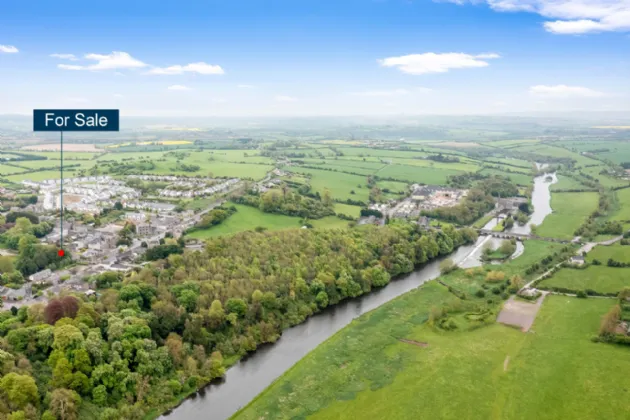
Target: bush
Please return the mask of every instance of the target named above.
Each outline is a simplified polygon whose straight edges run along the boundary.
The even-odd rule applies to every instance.
[[[501,289],[498,287],[493,287],[491,290],[492,293],[496,295],[499,295],[501,293]]]
[[[507,300],[509,297],[509,295],[508,294],[504,292],[505,293],[501,293],[501,297],[503,300]]]
[[[485,291],[482,289],[480,289],[476,291],[475,294],[476,297],[481,298],[485,297]]]
[[[448,258],[441,262],[439,266],[441,274],[447,274],[457,269],[458,268],[456,264],[454,263],[452,259]]]
[[[487,273],[486,277],[486,281],[492,283],[496,283],[501,282],[505,280],[505,273],[500,271],[491,271]]]
[[[577,291],[576,296],[579,298],[587,298],[588,296],[586,292],[587,291],[582,290],[578,290],[580,291]]]

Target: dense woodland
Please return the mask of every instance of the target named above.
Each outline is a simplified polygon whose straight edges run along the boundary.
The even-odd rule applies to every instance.
[[[43,304],[0,313],[0,418],[21,419],[66,419],[87,418],[110,419],[140,419],[153,408],[163,408],[224,373],[225,367],[261,344],[277,340],[283,329],[302,322],[309,316],[342,300],[368,293],[372,288],[385,286],[393,277],[412,271],[415,266],[451,252],[458,246],[476,240],[476,233],[470,229],[455,230],[448,225],[441,230],[423,231],[413,224],[394,223],[383,227],[367,226],[350,230],[314,230],[298,229],[273,232],[245,232],[232,237],[208,240],[205,250],[171,255],[125,277],[119,273],[105,273],[90,279],[100,295],[96,298],[65,296]]]

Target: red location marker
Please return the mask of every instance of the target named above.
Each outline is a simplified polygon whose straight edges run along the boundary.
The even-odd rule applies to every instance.
[[[59,257],[63,257],[65,254],[64,250],[63,249],[59,249],[61,250],[58,250],[58,255]]]

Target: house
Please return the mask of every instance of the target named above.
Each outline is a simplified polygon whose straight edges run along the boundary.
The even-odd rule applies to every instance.
[[[52,273],[51,269],[46,269],[44,270],[36,273],[29,276],[29,281],[34,282],[36,282],[44,280],[50,277]]]
[[[497,207],[508,210],[517,210],[520,205],[528,202],[528,199],[523,197],[511,197],[507,198],[497,198]]]
[[[418,225],[419,225],[424,228],[429,228],[430,226],[430,219],[426,216],[421,216],[418,220]]]
[[[145,223],[140,223],[136,225],[136,231],[139,236],[149,236],[153,234],[154,232],[154,228],[151,224]]]
[[[576,255],[578,256],[573,256],[571,257],[569,262],[572,264],[577,265],[582,265],[585,263],[585,259],[583,255]]]

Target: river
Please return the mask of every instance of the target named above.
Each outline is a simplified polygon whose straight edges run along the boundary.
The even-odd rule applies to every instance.
[[[223,380],[209,385],[186,400],[171,412],[160,417],[164,420],[191,420],[202,419],[221,420],[226,419],[247,404],[275,380],[317,346],[359,316],[439,276],[439,259],[425,265],[413,272],[394,280],[387,286],[360,297],[340,303],[322,312],[311,317],[301,324],[284,331],[280,339],[274,344],[262,346],[255,352],[240,361],[228,370]],[[534,208],[530,223],[540,224],[545,217],[551,213],[549,183],[544,180],[545,176],[535,178],[532,200]],[[495,247],[501,243],[498,239],[487,236],[479,238],[475,244],[461,247],[448,257],[461,267],[466,268],[480,265],[480,257],[485,243],[491,240]],[[519,233],[529,233],[529,225],[519,227]],[[522,243],[512,258],[521,254],[523,250]],[[552,182],[557,182],[554,173]]]
[[[415,271],[392,281],[385,287],[351,300],[345,301],[311,317],[301,324],[286,330],[275,344],[264,345],[229,369],[221,382],[211,384],[186,400],[169,414],[162,416],[163,419],[176,420],[210,419],[215,420],[228,418],[240,408],[244,406],[276,379],[318,345],[362,314],[372,310],[397,297],[439,276],[439,260],[435,260]],[[455,263],[463,263],[467,266],[481,265],[479,260],[470,255],[477,245],[487,238],[481,236],[476,244],[461,247],[449,256]]]

